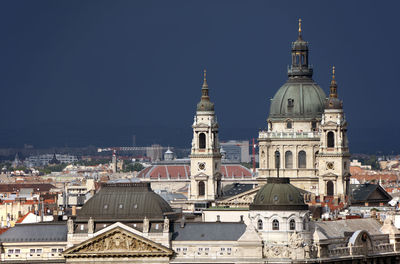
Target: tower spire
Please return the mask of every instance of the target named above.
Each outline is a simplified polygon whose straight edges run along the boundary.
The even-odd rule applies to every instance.
[[[207,83],[206,73],[206,69],[204,69],[203,78],[203,83],[201,91],[202,94],[201,99],[197,106],[197,111],[214,111],[214,104],[211,102],[210,101],[208,84]]]
[[[202,74],[204,74],[203,85],[202,87],[204,88],[208,88],[207,79],[206,77],[207,73],[206,69],[204,69],[204,73]]]
[[[332,98],[336,98],[338,97],[337,92],[337,84],[335,78],[335,66],[333,66],[332,69],[332,78],[330,86],[330,97]]]
[[[301,22],[302,22],[301,18],[299,18],[298,23],[298,35],[299,33],[298,39],[302,39],[302,33]]]

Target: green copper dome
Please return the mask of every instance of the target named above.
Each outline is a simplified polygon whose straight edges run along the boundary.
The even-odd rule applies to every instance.
[[[197,111],[214,111],[214,103],[213,103],[208,100],[209,101],[205,100],[201,100],[197,105]]]
[[[276,93],[271,102],[269,120],[274,121],[282,121],[286,119],[303,120],[309,121],[314,120],[320,120],[325,107],[326,95],[322,89],[312,80],[313,70],[309,62],[309,55],[308,42],[304,41],[302,37],[301,20],[299,20],[299,34],[297,40],[292,43],[291,51],[292,63],[288,68],[288,80]]]
[[[315,119],[320,120],[325,107],[326,95],[322,89],[311,79],[301,80],[295,80],[289,79],[277,92],[271,101],[269,119],[274,120],[286,119],[309,120]]]
[[[308,210],[308,206],[304,202],[303,196],[299,189],[294,186],[290,184],[289,178],[271,178],[273,177],[267,179],[267,183],[259,190],[255,197],[253,202],[250,206],[250,210]]]

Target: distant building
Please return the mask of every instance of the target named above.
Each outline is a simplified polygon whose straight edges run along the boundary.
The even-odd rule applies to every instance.
[[[350,164],[351,167],[358,167],[365,170],[369,170],[373,169],[371,167],[371,165],[364,165],[360,162],[357,160],[352,160]]]
[[[31,167],[41,166],[45,166],[49,164],[53,159],[58,161],[61,163],[72,163],[78,161],[77,157],[73,155],[63,154],[44,154],[42,155],[32,156],[28,157],[25,161],[25,165]]]
[[[231,140],[229,141],[220,143],[221,146],[225,152],[225,159],[232,161],[239,162],[250,162],[249,147],[249,141],[245,141]]]

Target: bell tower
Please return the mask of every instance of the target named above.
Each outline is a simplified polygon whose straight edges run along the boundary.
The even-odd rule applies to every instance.
[[[319,152],[317,156],[319,172],[319,194],[325,196],[343,197],[348,195],[349,187],[349,181],[350,175],[349,171],[350,165],[350,156],[347,135],[347,123],[344,114],[342,101],[338,100],[337,89],[337,84],[335,78],[335,67],[332,68],[332,80],[330,86],[330,94],[327,100],[320,127],[321,136]]]
[[[192,127],[193,129],[193,138],[190,158],[191,162],[191,177],[189,193],[189,200],[196,200],[211,201],[221,195],[221,175],[220,171],[221,165],[221,156],[218,135],[218,125],[214,110],[214,103],[210,102],[209,91],[206,76],[206,70],[204,70],[204,79],[202,87],[202,94],[200,102],[197,105],[197,109]]]

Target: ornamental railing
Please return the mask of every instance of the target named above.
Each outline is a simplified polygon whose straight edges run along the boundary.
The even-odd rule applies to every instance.
[[[264,131],[260,131],[259,134],[259,138],[288,138],[286,139],[295,138],[320,138],[320,133],[318,132],[274,132]]]

